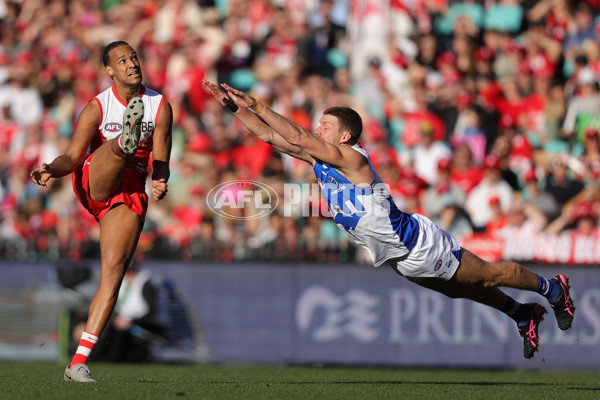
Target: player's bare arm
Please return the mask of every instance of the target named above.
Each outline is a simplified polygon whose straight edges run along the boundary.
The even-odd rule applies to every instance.
[[[222,105],[230,109],[245,127],[260,140],[271,145],[277,150],[296,158],[307,162],[312,165],[316,162],[314,159],[299,147],[289,143],[259,117],[254,113],[248,110],[255,100],[247,94],[243,93],[233,99],[216,85],[207,81],[203,81],[203,86],[205,91],[210,94]]]
[[[222,84],[236,105],[242,105],[247,106],[280,136],[291,145],[301,149],[311,157],[333,165],[352,182],[356,184],[371,184],[373,180],[373,175],[366,159],[360,154],[347,145],[339,144],[335,141],[331,142],[309,132],[295,122],[275,112],[247,94],[226,84]],[[323,133],[322,137],[330,137],[335,130],[339,128],[335,117],[323,116],[317,133]],[[347,142],[351,137],[349,132],[345,132]]]
[[[86,150],[100,123],[101,113],[99,105],[96,101],[90,101],[83,110],[78,120],[77,125],[70,144],[65,153],[59,156],[49,164],[44,163],[33,170],[30,175],[33,182],[45,187],[50,178],[58,178],[70,174],[83,160],[86,154]]]
[[[167,182],[170,175],[169,163],[172,143],[172,128],[173,118],[172,107],[168,102],[164,101],[161,109],[153,135],[153,162],[152,185],[152,195],[155,200],[160,200],[164,198],[168,190]]]

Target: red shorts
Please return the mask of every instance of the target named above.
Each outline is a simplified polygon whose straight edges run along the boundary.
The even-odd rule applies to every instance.
[[[72,175],[72,182],[74,191],[82,205],[93,215],[98,222],[102,219],[107,212],[117,205],[124,204],[141,217],[143,223],[148,205],[148,197],[145,191],[145,177],[132,167],[127,167],[121,182],[112,195],[104,202],[96,202],[91,199],[89,193],[89,164],[93,153],[87,157],[83,165],[77,167]]]

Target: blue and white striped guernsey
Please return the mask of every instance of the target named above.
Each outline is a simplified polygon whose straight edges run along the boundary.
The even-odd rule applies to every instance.
[[[317,160],[313,168],[324,196],[327,202],[336,224],[345,231],[358,244],[366,248],[372,258],[375,268],[392,258],[402,257],[413,249],[419,236],[419,223],[412,215],[399,210],[393,200],[387,187],[375,171],[368,154],[357,143],[351,147],[366,158],[373,174],[374,179],[370,186],[358,186],[353,184],[331,165]]]

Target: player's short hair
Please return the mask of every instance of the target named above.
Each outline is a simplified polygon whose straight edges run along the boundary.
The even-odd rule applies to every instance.
[[[102,61],[104,65],[104,66],[108,66],[110,61],[109,54],[111,50],[119,46],[124,45],[131,47],[127,42],[123,41],[116,41],[107,45],[104,49],[102,55]]]
[[[331,115],[337,118],[340,124],[341,128],[350,132],[353,141],[357,142],[362,132],[363,127],[362,120],[359,114],[354,110],[348,107],[333,106],[326,109],[323,114],[326,115]]]

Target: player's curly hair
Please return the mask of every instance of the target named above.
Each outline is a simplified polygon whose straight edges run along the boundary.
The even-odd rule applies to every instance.
[[[350,132],[353,142],[356,143],[362,132],[363,127],[362,120],[359,114],[354,110],[348,107],[333,106],[326,109],[323,114],[326,115],[331,115],[337,118],[340,124],[341,128]]]
[[[110,61],[109,55],[110,51],[116,47],[123,45],[125,45],[131,47],[128,42],[122,41],[116,41],[107,45],[104,49],[102,55],[102,61],[104,65],[104,66],[108,66]]]

